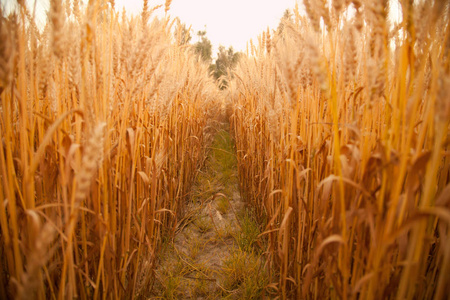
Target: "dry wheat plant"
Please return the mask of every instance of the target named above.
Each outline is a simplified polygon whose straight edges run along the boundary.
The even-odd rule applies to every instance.
[[[308,15],[302,16],[297,5],[291,21],[287,21],[276,31],[266,31],[241,60],[230,87],[232,128],[236,143],[241,191],[264,222],[261,237],[267,240],[266,265],[271,274],[267,294],[289,299],[448,299],[450,295],[450,140],[449,130],[450,110],[450,10],[448,1],[420,1],[354,0],[312,1],[304,0],[304,8]],[[389,5],[397,1],[399,21],[389,17]]]
[[[144,296],[152,282],[154,265],[161,239],[172,234],[199,164],[203,159],[205,143],[208,138],[208,121],[216,112],[217,91],[215,83],[209,79],[207,68],[179,40],[181,35],[173,30],[177,19],[166,18],[149,20],[152,12],[159,7],[149,8],[148,1],[144,0],[142,14],[137,17],[127,17],[126,12],[116,13],[113,1],[91,0],[86,5],[77,0],[70,1],[52,0],[46,26],[40,29],[23,1],[18,1],[18,10],[7,16],[1,12],[0,21],[0,133],[2,140],[0,151],[0,236],[0,298],[35,299],[120,299]],[[168,0],[165,4],[166,15],[170,5]]]

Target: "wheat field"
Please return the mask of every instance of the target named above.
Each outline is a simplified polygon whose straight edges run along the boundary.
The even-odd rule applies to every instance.
[[[252,58],[241,61],[232,90],[233,108],[232,124],[237,146],[241,190],[266,221],[264,234],[268,239],[267,251],[274,291],[283,298],[324,299],[333,298],[394,299],[444,299],[449,297],[450,269],[450,247],[449,122],[450,118],[449,69],[449,3],[444,1],[400,2],[404,22],[393,26],[388,17],[388,1],[334,1],[331,7],[326,7],[326,1],[303,1],[308,17],[301,16],[297,6],[292,21],[285,24],[283,32],[274,36],[268,30],[251,49]]]
[[[0,299],[147,299],[155,278],[154,273],[162,244],[173,237],[189,201],[192,187],[212,142],[216,122],[228,122],[237,160],[239,188],[247,207],[259,222],[258,244],[264,246],[263,257],[267,278],[262,294],[268,299],[448,299],[450,283],[450,5],[448,1],[397,1],[397,21],[389,17],[393,0],[361,0],[305,1],[297,4],[291,17],[283,21],[277,30],[266,30],[241,56],[237,67],[228,74],[229,87],[223,91],[209,74],[208,67],[182,39],[178,19],[169,17],[170,2],[154,7],[144,0],[141,15],[132,16],[116,11],[114,0],[69,1],[51,0],[47,23],[41,27],[24,1],[17,1],[17,9],[8,15],[0,11],[0,183]],[[165,17],[153,17],[157,9],[165,11]]]
[[[176,215],[182,213],[185,199],[204,149],[203,145],[208,138],[208,121],[218,106],[214,82],[208,78],[206,68],[192,54],[178,46],[171,34],[174,21],[168,19],[149,21],[152,12],[145,0],[142,16],[131,18],[114,10],[114,4],[95,0],[82,9],[76,0],[71,7],[52,0],[48,23],[41,33],[36,27],[26,7],[22,5],[17,13],[1,19],[2,60],[1,131],[3,146],[1,150],[1,207],[2,299],[11,294],[21,299],[82,298],[123,298],[129,295],[139,295],[150,281],[162,234],[170,235],[176,223]]]

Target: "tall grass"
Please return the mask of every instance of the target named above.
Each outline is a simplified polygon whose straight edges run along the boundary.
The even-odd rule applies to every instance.
[[[232,100],[232,127],[237,149],[240,185],[246,199],[266,221],[262,237],[268,239],[267,258],[271,281],[266,290],[284,298],[321,299],[336,298],[387,299],[442,299],[449,297],[450,271],[450,176],[449,138],[450,104],[449,3],[445,1],[399,1],[400,23],[389,20],[388,1],[331,1],[303,1],[307,17],[300,15],[298,6],[293,17],[276,32],[264,32],[255,47],[252,43],[246,58],[242,57],[230,87]]]
[[[167,17],[149,22],[152,11],[145,0],[142,15],[136,18],[115,12],[114,1],[90,1],[85,7],[78,1],[51,0],[47,26],[40,30],[27,7],[20,0],[18,10],[9,16],[0,13],[0,69],[1,80],[0,133],[2,140],[0,151],[0,218],[1,232],[0,247],[1,259],[0,298],[14,297],[23,299],[104,298],[119,299],[145,296],[151,285],[153,270],[162,234],[170,236],[184,207],[184,201],[190,189],[198,164],[202,159],[209,121],[217,112],[216,88],[207,75],[207,69],[187,48],[179,47],[172,29],[175,21]],[[165,6],[166,14],[170,4],[168,0]]]

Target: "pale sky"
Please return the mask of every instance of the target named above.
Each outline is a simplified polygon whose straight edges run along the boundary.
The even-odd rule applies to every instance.
[[[208,39],[213,43],[213,57],[216,53],[218,46],[222,45],[226,47],[233,46],[235,51],[245,51],[247,42],[252,39],[256,42],[256,37],[268,28],[275,30],[286,9],[294,10],[296,0],[173,0],[169,12],[172,17],[177,17],[188,26],[192,25],[192,43],[198,42],[198,38],[196,34],[199,30],[206,30]],[[31,12],[35,6],[38,25],[46,23],[46,12],[49,7],[49,0],[25,0]],[[143,0],[116,0],[116,11],[121,12],[123,7],[131,14],[139,14],[143,6]],[[399,23],[401,13],[397,0],[390,0],[391,10],[391,18]],[[16,4],[18,0],[0,0],[0,4],[4,11],[8,11]],[[149,6],[164,5],[155,14],[163,17],[165,0],[149,0]],[[303,1],[298,0],[300,11],[303,6]],[[89,0],[79,0],[85,3]],[[61,0],[71,2],[74,0]]]
[[[215,55],[219,44],[226,47],[233,46],[235,51],[245,51],[247,42],[251,39],[256,40],[257,36],[268,28],[275,29],[285,10],[294,8],[296,0],[173,0],[170,9],[169,14],[173,17],[179,17],[181,21],[188,26],[192,24],[192,44],[199,40],[196,34],[199,30],[204,30],[206,25],[207,37],[213,44],[213,55]],[[139,14],[143,6],[143,0],[116,0],[116,11],[121,12],[124,6],[128,13]],[[49,0],[36,0],[36,15],[39,23],[45,23],[46,17],[45,11],[49,8]],[[164,7],[165,0],[149,0],[149,6],[152,7],[160,4],[164,5],[158,11],[157,16],[164,16]],[[0,0],[2,7],[9,6],[17,0]],[[35,0],[26,0],[32,12]]]
[[[251,38],[255,41],[258,35],[268,27],[272,29],[276,28],[285,10],[294,8],[296,0],[173,0],[170,9],[169,14],[174,17],[179,17],[182,23],[186,23],[187,26],[192,25],[192,42],[196,42],[198,39],[196,35],[197,31],[204,30],[206,25],[207,36],[211,41],[215,49],[221,44],[227,47],[232,46],[237,51],[245,51],[246,44]],[[116,0],[116,10],[121,10],[124,5],[128,12],[137,13],[141,11],[143,4],[142,0]],[[164,4],[164,1],[150,1],[148,5],[153,6],[159,4]],[[164,13],[164,8],[160,8],[160,12]]]

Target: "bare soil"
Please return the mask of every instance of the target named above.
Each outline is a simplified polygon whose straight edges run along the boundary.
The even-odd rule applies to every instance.
[[[216,135],[204,167],[200,170],[195,183],[185,216],[179,223],[173,240],[165,243],[159,256],[160,260],[155,272],[156,280],[152,290],[153,299],[231,299],[254,298],[244,296],[241,285],[246,279],[238,276],[234,267],[239,267],[239,262],[234,262],[233,257],[243,257],[244,261],[248,259],[253,259],[261,269],[259,259],[251,253],[247,254],[240,248],[238,240],[241,236],[241,226],[239,220],[245,211],[244,203],[240,196],[238,185],[238,177],[235,157],[230,136],[226,130],[220,129]]]

